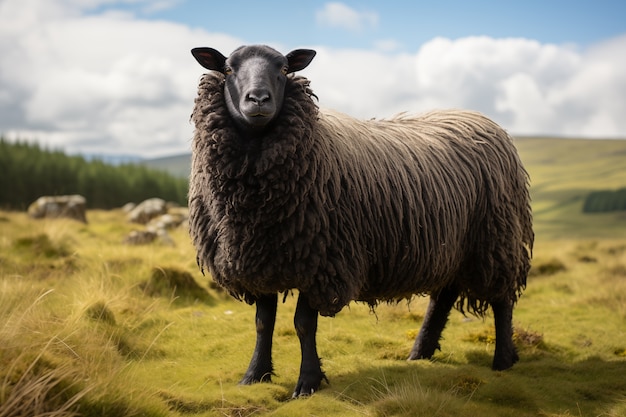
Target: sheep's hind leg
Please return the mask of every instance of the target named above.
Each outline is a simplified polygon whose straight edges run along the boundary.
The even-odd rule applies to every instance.
[[[513,340],[512,314],[513,308],[513,303],[508,301],[499,301],[491,303],[494,315],[496,334],[496,341],[495,352],[492,367],[495,370],[504,370],[513,366],[519,359]]]
[[[431,295],[429,305],[421,328],[409,356],[408,360],[429,359],[433,356],[435,350],[440,349],[439,339],[447,322],[449,314],[454,304],[458,297],[458,291],[451,289],[445,289],[436,295]]]
[[[316,343],[316,336],[318,316],[318,311],[310,307],[307,296],[301,293],[298,299],[294,320],[295,327],[301,346],[301,364],[299,378],[293,394],[293,398],[310,395],[319,389],[322,380],[328,381],[321,369],[321,363],[317,352]]]
[[[240,384],[247,385],[262,381],[269,382],[273,373],[272,356],[272,341],[277,309],[277,293],[260,297],[256,302],[256,326],[257,336],[255,348],[250,364]]]

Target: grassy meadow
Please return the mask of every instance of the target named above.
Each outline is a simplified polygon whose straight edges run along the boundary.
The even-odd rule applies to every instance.
[[[254,307],[233,300],[218,290],[197,269],[194,252],[185,228],[170,231],[175,247],[156,243],[143,246],[122,245],[121,240],[138,225],[128,224],[122,210],[88,211],[88,225],[68,220],[31,220],[22,212],[0,212],[0,417],[19,416],[501,416],[626,416],[626,213],[582,214],[583,199],[590,190],[626,187],[626,141],[595,141],[521,139],[516,142],[531,177],[537,239],[531,277],[514,313],[515,337],[521,359],[510,371],[490,371],[495,337],[492,318],[479,319],[452,312],[441,348],[432,361],[405,361],[426,309],[427,298],[416,298],[409,304],[381,305],[372,313],[366,305],[353,304],[334,318],[319,318],[318,347],[329,382],[312,397],[290,400],[299,371],[300,350],[292,322],[296,298],[290,295],[279,307],[274,346],[274,382],[247,386],[236,385],[247,367],[254,345]]]

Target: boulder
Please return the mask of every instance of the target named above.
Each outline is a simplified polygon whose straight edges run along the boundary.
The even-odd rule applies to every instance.
[[[123,240],[122,244],[133,245],[143,245],[151,243],[156,240],[158,235],[155,231],[141,230],[143,231],[135,230],[129,233]]]
[[[86,212],[86,199],[80,195],[65,195],[61,196],[42,196],[28,206],[28,213],[30,217],[38,219],[43,218],[68,218],[87,223]]]
[[[145,230],[133,230],[123,239],[122,243],[129,245],[146,245],[156,241],[157,238],[159,238],[162,244],[169,246],[175,246],[175,243],[171,237],[165,229],[152,229],[148,228]]]
[[[161,215],[154,218],[148,223],[147,227],[154,229],[173,229],[179,227],[183,222],[187,220],[188,214],[187,215],[179,211],[177,212],[173,212]]]
[[[133,223],[146,224],[152,219],[163,214],[167,213],[167,205],[164,199],[157,198],[150,198],[142,202],[129,212],[128,216],[128,220]]]
[[[129,213],[136,207],[136,204],[132,202],[128,202],[130,203],[127,203],[121,208],[123,212],[128,214]]]

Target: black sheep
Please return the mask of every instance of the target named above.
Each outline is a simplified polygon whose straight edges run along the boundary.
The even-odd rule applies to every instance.
[[[324,378],[315,341],[318,315],[333,316],[354,299],[374,305],[382,301],[392,301],[429,293],[430,304],[409,359],[430,358],[435,352],[452,306],[482,317],[491,305],[496,324],[496,343],[493,368],[499,371],[510,367],[519,359],[512,340],[512,310],[526,283],[534,238],[528,188],[529,180],[509,135],[493,122],[478,113],[462,111],[438,111],[419,116],[402,115],[389,120],[360,121],[339,113],[318,110],[308,79],[290,74],[305,68],[316,54],[311,50],[295,50],[285,56],[266,46],[243,46],[227,57],[212,48],[196,48],[191,52],[201,65],[214,72],[202,76],[191,120],[196,124],[189,195],[190,231],[201,269],[208,268],[213,278],[235,297],[256,304],[257,341],[253,357],[241,384],[270,380],[273,370],[271,351],[278,293],[297,289],[299,294],[294,323],[301,344],[302,362],[294,397],[313,393]]]

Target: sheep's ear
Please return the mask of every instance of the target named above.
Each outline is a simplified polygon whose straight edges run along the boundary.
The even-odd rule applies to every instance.
[[[287,54],[286,56],[288,63],[289,68],[288,73],[299,71],[307,67],[315,56],[316,52],[315,50],[305,49],[296,49]]]
[[[207,69],[224,73],[226,57],[215,49],[206,47],[199,47],[191,50],[192,55],[193,55],[200,65]]]

